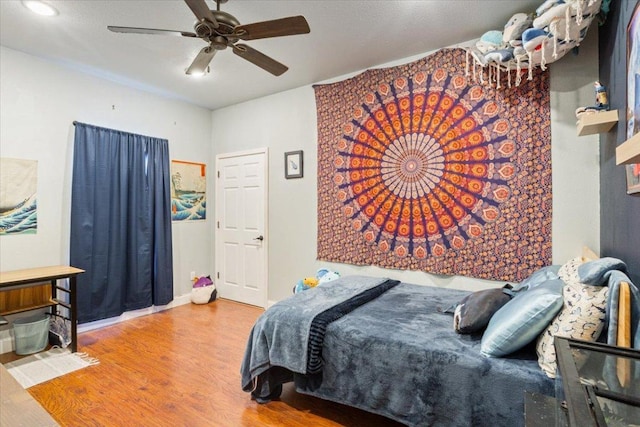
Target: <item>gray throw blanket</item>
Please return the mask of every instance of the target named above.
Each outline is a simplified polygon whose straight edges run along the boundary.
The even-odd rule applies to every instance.
[[[584,263],[578,267],[578,274],[581,281],[586,284],[597,286],[609,286],[609,291],[606,312],[607,338],[607,344],[617,346],[618,313],[619,293],[621,283],[625,282],[629,284],[631,299],[631,343],[633,348],[640,349],[640,292],[637,288],[626,275],[627,267],[625,263],[618,259],[610,257],[607,257]]]
[[[626,274],[627,267],[624,262],[615,258],[607,257],[582,264],[578,268],[578,275],[583,283],[596,286],[609,286],[609,291],[606,312],[606,343],[615,346],[618,342],[618,322],[619,301],[621,282],[629,283],[631,310],[631,347],[640,349],[640,292]],[[618,374],[618,363],[616,359],[608,357],[605,362],[601,372],[606,381],[607,385],[612,391],[623,393],[625,388],[621,383]],[[636,367],[632,371],[632,384],[640,384],[640,365],[636,363]]]
[[[243,391],[253,391],[255,397],[266,397],[282,382],[290,381],[290,373],[306,374],[307,370],[307,354],[310,328],[314,318],[327,310],[385,282],[388,279],[360,276],[352,276],[327,283],[297,294],[275,304],[257,320],[249,337],[241,369]],[[278,367],[286,369],[277,369],[270,373],[277,378],[264,377],[258,385],[257,381],[258,377],[273,367]],[[348,283],[349,287],[342,285]]]

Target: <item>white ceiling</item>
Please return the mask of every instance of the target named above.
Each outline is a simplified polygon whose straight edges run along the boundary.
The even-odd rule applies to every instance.
[[[0,0],[0,44],[123,84],[157,93],[211,109],[216,109],[251,99],[318,82],[477,38],[488,30],[500,29],[515,12],[532,12],[543,1],[539,0],[290,0],[232,0],[221,6],[222,10],[233,15],[243,24],[299,15],[305,16],[311,29],[310,34],[250,41],[246,43],[288,66],[289,70],[280,77],[276,77],[235,55],[228,49],[216,55],[211,64],[211,73],[203,78],[187,77],[184,72],[200,49],[206,45],[202,40],[193,38],[114,33],[107,30],[107,25],[192,31],[195,17],[182,0],[141,1],[59,0],[44,0],[59,10],[59,15],[51,18],[35,15],[25,8],[19,0]],[[206,0],[211,9],[215,9],[214,1]]]

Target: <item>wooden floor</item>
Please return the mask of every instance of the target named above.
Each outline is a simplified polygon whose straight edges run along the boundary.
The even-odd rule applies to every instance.
[[[299,394],[287,383],[280,400],[261,405],[251,400],[249,395],[241,390],[239,369],[248,334],[261,309],[225,300],[218,300],[207,305],[186,305],[79,335],[79,350],[99,359],[100,363],[30,388],[28,392],[63,426],[320,426],[400,426],[390,420],[338,404]]]

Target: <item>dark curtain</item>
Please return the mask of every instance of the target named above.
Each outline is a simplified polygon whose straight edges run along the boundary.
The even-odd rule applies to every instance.
[[[82,323],[117,316],[126,311],[157,305],[165,305],[173,299],[172,247],[170,205],[169,141],[75,122],[75,133],[72,190],[70,259],[71,265],[86,270],[84,274],[78,276],[77,286],[78,302],[78,322]]]

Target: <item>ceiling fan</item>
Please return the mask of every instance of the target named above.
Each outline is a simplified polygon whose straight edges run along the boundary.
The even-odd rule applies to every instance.
[[[198,20],[194,25],[194,32],[178,31],[158,29],[111,26],[106,27],[113,32],[164,35],[171,35],[196,38],[200,38],[208,44],[202,49],[186,71],[187,75],[204,74],[217,51],[231,48],[235,54],[277,76],[287,71],[288,67],[283,64],[243,43],[236,43],[240,40],[251,40],[309,33],[310,29],[306,20],[303,16],[295,16],[243,25],[232,15],[220,10],[220,4],[227,2],[229,0],[216,0],[217,10],[210,10],[204,0],[184,0]]]

